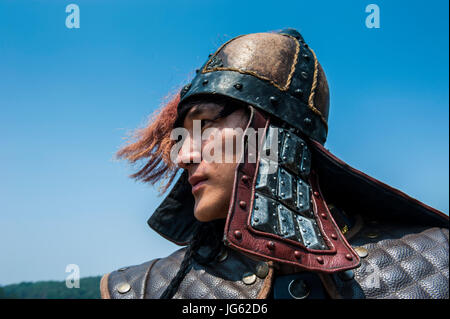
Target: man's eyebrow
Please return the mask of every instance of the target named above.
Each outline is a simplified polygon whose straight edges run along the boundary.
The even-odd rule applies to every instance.
[[[204,113],[205,113],[210,110],[214,114],[219,114],[222,108],[222,107],[217,106],[217,107],[212,108],[209,106],[202,105],[200,106],[194,107],[186,114],[185,119],[190,119],[194,117],[202,115]]]

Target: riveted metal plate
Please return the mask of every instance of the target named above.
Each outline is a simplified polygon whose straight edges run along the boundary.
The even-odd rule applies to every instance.
[[[320,233],[315,225],[314,226],[315,221],[309,218],[303,216],[297,215],[296,218],[297,226],[303,240],[304,245],[308,248],[315,249],[324,249],[323,241],[319,235]]]
[[[311,167],[311,154],[306,145],[307,144],[303,144],[302,153],[302,155],[300,161],[300,165],[299,170],[300,174],[303,178],[307,178],[305,177],[309,176]]]
[[[303,153],[306,146],[305,142],[301,138],[294,134],[286,131],[283,135],[283,139],[280,156],[280,162],[283,167],[285,167],[296,175],[300,175],[301,169],[302,160],[304,157]]]
[[[260,159],[258,175],[256,185],[256,190],[261,193],[265,194],[272,197],[277,197],[278,181],[277,183],[278,177],[278,173],[276,167],[274,170],[273,166],[277,163],[264,158]]]
[[[309,211],[310,209],[310,187],[307,183],[300,179],[298,179],[297,184],[297,189],[296,194],[297,198],[296,201],[297,205],[296,206],[299,213],[303,213]]]
[[[255,229],[266,232],[271,233],[278,234],[278,224],[277,203],[273,200],[261,194],[255,196],[253,209],[251,219],[251,226]]]
[[[278,171],[278,194],[280,201],[287,205],[291,207],[295,207],[296,199],[295,192],[296,194],[296,181],[294,177],[284,169],[280,167]]]
[[[277,209],[278,211],[279,233],[279,235],[285,238],[291,239],[293,240],[297,240],[296,234],[295,231],[295,226],[292,212],[281,205],[278,205]]]
[[[260,160],[256,184],[256,191],[251,216],[251,225],[253,229],[272,234],[301,243],[310,249],[326,249],[320,231],[314,218],[310,202],[311,196],[311,188],[307,181],[311,164],[311,156],[305,142],[293,132],[285,129],[270,125],[267,131]],[[274,159],[274,142],[281,146],[279,157]],[[279,142],[276,142],[276,134]]]
[[[269,160],[276,161],[278,160],[279,149],[279,145],[280,137],[282,138],[282,130],[280,130],[272,125],[269,125],[269,127],[267,131],[264,143],[262,149],[261,157]]]

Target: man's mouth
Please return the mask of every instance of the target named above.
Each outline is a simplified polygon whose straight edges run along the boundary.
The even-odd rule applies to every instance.
[[[192,175],[188,180],[192,187],[192,192],[193,194],[198,191],[201,187],[203,185],[207,182],[208,179],[204,176],[200,175]]]

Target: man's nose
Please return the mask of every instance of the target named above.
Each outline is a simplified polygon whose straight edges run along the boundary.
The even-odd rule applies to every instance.
[[[195,141],[190,137],[186,137],[183,143],[181,148],[178,153],[177,161],[177,165],[181,168],[187,169],[192,164],[197,164],[201,162],[201,147],[200,145],[196,145]]]

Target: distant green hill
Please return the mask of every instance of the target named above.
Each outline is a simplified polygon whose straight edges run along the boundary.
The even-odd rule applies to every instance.
[[[13,284],[0,287],[0,298],[3,299],[7,298],[20,299],[96,299],[100,298],[99,286],[101,277],[92,277],[80,278],[80,288],[67,288],[65,281],[48,281],[28,282],[24,282],[17,284]]]

